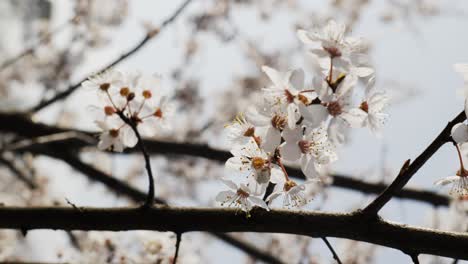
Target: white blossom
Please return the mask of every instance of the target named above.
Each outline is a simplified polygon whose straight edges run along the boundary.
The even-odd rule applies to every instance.
[[[328,139],[326,129],[324,126],[314,129],[303,136],[303,130],[300,126],[294,130],[290,130],[286,129],[283,134],[285,141],[281,147],[281,155],[286,160],[295,161],[300,159],[301,163],[301,168],[305,175],[311,178],[317,176],[316,166],[319,166],[328,164],[336,160],[337,158],[334,147]]]
[[[264,190],[269,181],[276,182],[280,178],[282,174],[277,167],[277,166],[272,163],[271,158],[267,153],[258,146],[254,139],[250,139],[246,145],[240,145],[234,146],[231,152],[234,156],[226,161],[226,168],[233,169],[234,171],[238,171],[245,174],[253,180],[255,190]]]
[[[282,197],[282,206],[288,208],[295,207],[300,208],[307,204],[312,198],[307,196],[308,191],[307,193],[306,189],[310,187],[310,185],[315,184],[316,180],[308,180],[303,183],[298,185],[295,181],[290,180],[286,180],[279,183],[275,186],[275,190],[272,194],[267,197],[267,202],[270,202]]]
[[[126,147],[132,147],[136,145],[137,139],[135,132],[132,126],[138,130],[138,132],[146,136],[154,136],[157,132],[170,130],[170,120],[175,110],[173,105],[163,93],[161,87],[161,79],[159,75],[144,75],[139,72],[121,72],[110,70],[91,77],[87,81],[83,82],[82,86],[99,93],[103,106],[93,107],[97,110],[95,122],[103,132],[98,145],[99,149],[110,149],[120,152]]]
[[[301,115],[299,105],[308,105],[317,97],[316,93],[310,90],[306,90],[304,86],[304,73],[302,69],[285,72],[280,72],[267,66],[263,66],[262,69],[268,76],[273,83],[273,86],[264,89],[266,99],[271,101],[274,105],[284,109],[287,114],[287,122],[290,129],[294,128]]]
[[[237,185],[233,182],[229,180],[222,179],[223,183],[232,190],[224,191],[220,192],[216,197],[216,201],[220,202],[222,206],[226,204],[229,206],[239,207],[243,211],[248,212],[255,206],[257,206],[269,210],[267,205],[261,198],[257,197],[258,193],[253,192],[248,186],[243,184]]]
[[[332,66],[344,69],[349,69],[355,74],[360,77],[366,77],[374,73],[373,69],[367,66],[367,57],[364,53],[367,48],[366,44],[361,38],[345,37],[346,26],[331,19],[323,29],[310,32],[303,30],[298,30],[297,34],[300,40],[305,44],[312,45],[311,53],[317,56],[320,66],[324,69],[328,69]]]
[[[435,182],[435,185],[439,185],[443,186],[447,185],[452,184],[452,186],[449,192],[450,195],[459,197],[462,196],[467,196],[468,194],[468,174],[466,170],[464,173],[457,172],[457,175],[451,176],[446,177]]]
[[[351,127],[369,127],[374,134],[378,134],[382,128],[388,116],[385,112],[384,114],[383,111],[388,102],[388,98],[384,91],[379,91],[372,87],[373,85],[373,79],[371,79],[364,98],[358,107],[348,110],[344,115],[344,119],[349,123]]]

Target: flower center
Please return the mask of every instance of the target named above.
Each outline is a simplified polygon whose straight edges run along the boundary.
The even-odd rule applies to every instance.
[[[112,137],[117,138],[119,134],[119,130],[115,129],[111,129],[109,132],[109,135]]]
[[[254,168],[254,169],[258,170],[262,169],[265,165],[265,159],[264,159],[260,157],[253,157],[252,160],[252,165]]]
[[[365,112],[368,113],[369,109],[369,105],[368,105],[367,101],[363,101],[360,106],[359,108]]]
[[[162,118],[163,114],[162,110],[159,108],[157,108],[153,115],[159,118]]]
[[[276,115],[271,119],[271,123],[273,127],[279,130],[285,129],[284,128],[287,122],[285,117],[279,115]]]
[[[287,89],[285,89],[284,92],[288,103],[293,103],[294,101],[294,95]]]
[[[244,132],[243,136],[247,137],[251,137],[254,136],[255,132],[255,128],[254,127],[250,127]]]
[[[248,198],[250,196],[248,192],[245,191],[240,188],[237,190],[237,195],[243,198]]]
[[[304,140],[300,140],[298,143],[298,145],[302,153],[305,154],[309,152],[312,145],[313,144],[309,141]]]
[[[283,188],[284,191],[287,192],[294,187],[298,185],[294,182],[295,181],[289,180],[285,182]]]
[[[325,51],[327,51],[329,54],[331,58],[339,57],[343,55],[342,54],[340,50],[336,47],[323,47]]]
[[[297,94],[299,95],[297,96],[299,101],[301,101],[304,105],[308,105],[309,103],[309,101],[307,97],[301,94]]]
[[[342,109],[341,106],[338,101],[334,101],[329,103],[328,104],[327,108],[329,113],[333,116],[337,116],[341,114],[342,113]]]

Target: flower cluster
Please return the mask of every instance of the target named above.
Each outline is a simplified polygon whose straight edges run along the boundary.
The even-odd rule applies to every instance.
[[[221,192],[216,199],[223,204],[235,205],[248,212],[254,205],[267,208],[267,203],[282,197],[283,207],[300,207],[308,203],[308,189],[316,180],[325,167],[337,159],[336,147],[344,143],[347,130],[352,127],[369,127],[372,132],[378,133],[387,117],[383,110],[388,101],[385,93],[374,88],[374,69],[369,66],[366,46],[363,40],[345,36],[345,26],[331,21],[321,30],[310,32],[298,30],[298,38],[310,47],[310,51],[318,63],[318,68],[310,85],[306,84],[304,70],[298,69],[282,72],[267,66],[261,68],[271,81],[271,85],[263,90],[260,105],[246,109],[246,113],[238,115],[232,124],[227,125],[228,138],[233,147],[231,151],[233,155],[226,163],[226,167],[246,175],[246,181],[238,185],[228,179],[223,182],[233,190]],[[300,164],[303,173],[307,176],[307,180],[301,184],[290,179],[282,161]],[[276,184],[273,192],[262,200],[269,183]],[[355,89],[361,82],[365,84],[361,90]],[[363,97],[358,101],[354,100],[359,93]]]
[[[452,139],[457,151],[458,156],[460,164],[460,169],[453,176],[449,176],[435,182],[436,185],[440,185],[444,186],[449,184],[453,184],[449,192],[450,195],[458,197],[468,196],[468,171],[464,167],[462,154],[460,148],[468,142],[468,125],[464,122],[456,124],[452,127],[451,134]],[[465,101],[465,113],[468,117],[468,64],[455,64],[454,67],[455,71],[461,74],[463,78],[464,82],[463,94]]]
[[[101,106],[97,107],[97,117],[95,122],[102,131],[98,145],[98,148],[102,150],[112,150],[118,152],[122,152],[125,147],[131,147],[135,146],[138,140],[134,130],[146,136],[153,136],[159,131],[167,131],[170,127],[168,122],[173,114],[175,109],[172,103],[168,101],[168,97],[164,95],[161,89],[161,78],[157,75],[151,75],[149,76],[138,73],[124,73],[114,70],[110,70],[91,77],[87,81],[83,82],[82,86],[88,89],[99,92],[102,104]]]

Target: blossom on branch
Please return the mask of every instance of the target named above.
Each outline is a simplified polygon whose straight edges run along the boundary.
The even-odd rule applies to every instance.
[[[267,204],[260,198],[255,195],[260,195],[251,190],[248,186],[243,184],[237,185],[232,181],[223,179],[222,182],[232,190],[224,191],[220,192],[216,197],[216,201],[220,202],[222,205],[226,204],[229,206],[239,207],[243,212],[248,212],[255,206],[257,206],[268,210]]]
[[[168,99],[161,89],[161,79],[159,75],[144,75],[138,72],[129,72],[125,73],[113,70],[109,70],[100,74],[91,77],[86,81],[81,86],[98,93],[101,100],[101,106],[97,106],[96,120],[95,122],[102,131],[98,145],[99,149],[104,150],[109,149],[114,151],[121,152],[126,147],[132,147],[136,145],[137,139],[134,129],[138,129],[144,136],[154,136],[157,132],[170,130],[170,121],[175,109],[173,105]]]

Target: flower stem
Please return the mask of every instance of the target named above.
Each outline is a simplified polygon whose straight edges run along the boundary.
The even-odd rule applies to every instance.
[[[289,181],[290,180],[287,172],[281,160],[281,157],[276,157],[276,160],[275,160],[278,165],[279,165],[283,172],[285,177],[286,181]]]
[[[328,80],[329,84],[330,84],[334,81],[332,80],[333,78],[333,59],[334,58],[330,57],[330,66]]]
[[[142,206],[142,208],[150,208],[152,205],[154,201],[155,190],[154,189],[154,180],[150,161],[150,157],[143,142],[142,138],[137,128],[137,125],[132,120],[125,116],[122,112],[118,112],[119,117],[126,123],[129,125],[134,132],[136,136],[138,141],[137,144],[139,148],[143,155],[145,162],[145,166],[148,176],[148,191],[147,196],[145,202]]]
[[[461,175],[464,175],[465,170],[464,168],[463,161],[460,149],[458,145],[459,144],[454,143],[456,144],[454,144],[457,150],[459,160],[460,164],[460,167]]]

